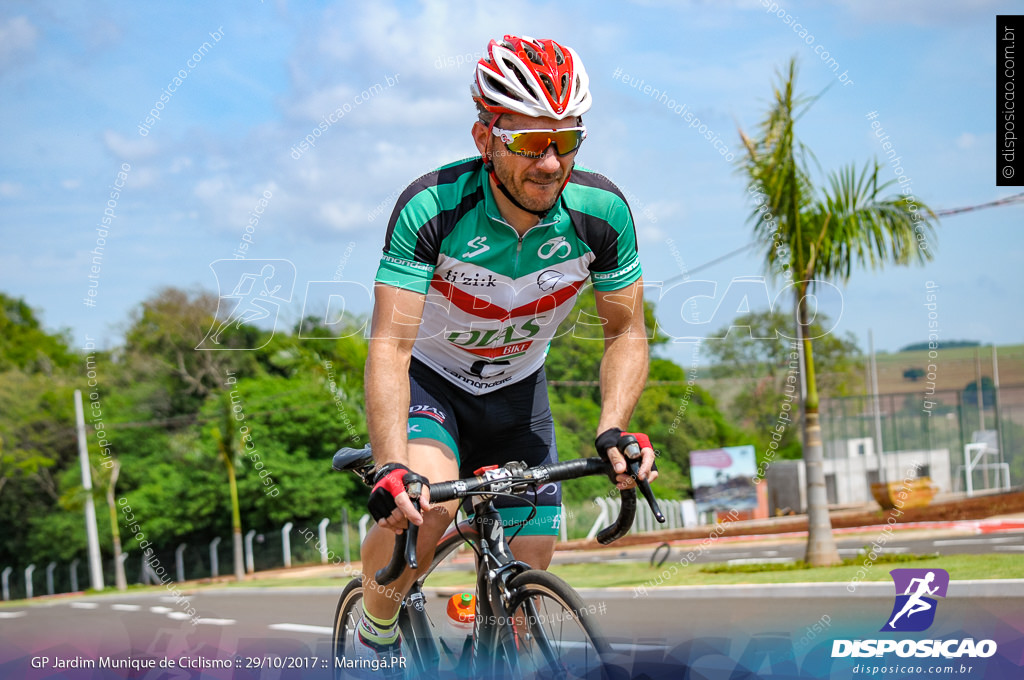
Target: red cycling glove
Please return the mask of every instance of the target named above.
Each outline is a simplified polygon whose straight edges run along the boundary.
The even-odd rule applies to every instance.
[[[377,521],[389,517],[397,507],[395,498],[402,493],[407,491],[408,487],[415,483],[428,484],[428,480],[424,477],[412,472],[404,465],[397,463],[390,463],[382,466],[375,475],[375,482],[370,495],[368,506],[371,516]]]

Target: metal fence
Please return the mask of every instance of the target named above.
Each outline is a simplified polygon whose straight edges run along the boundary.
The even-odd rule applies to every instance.
[[[837,459],[855,456],[846,443],[869,439],[874,453],[881,451],[885,468],[902,452],[921,452],[948,451],[950,488],[943,491],[962,492],[968,489],[968,474],[973,490],[1024,485],[1024,385],[982,389],[982,403],[979,408],[976,392],[963,390],[930,390],[892,394],[823,399],[820,405],[820,417],[826,458]],[[975,465],[972,473],[965,458],[965,449],[971,442],[988,440],[988,446],[973,447]]]

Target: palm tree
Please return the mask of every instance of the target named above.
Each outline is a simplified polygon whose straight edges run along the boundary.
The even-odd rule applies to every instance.
[[[229,393],[225,391],[220,395],[219,412],[219,422],[210,428],[210,430],[228,475],[230,497],[232,509],[232,536],[234,571],[236,580],[243,581],[245,572],[243,557],[243,545],[239,503],[235,470],[241,447],[237,439],[237,429],[232,416],[232,405]]]
[[[804,459],[807,473],[808,541],[805,560],[816,567],[840,562],[832,535],[827,506],[818,401],[806,298],[820,279],[848,282],[853,265],[875,269],[889,263],[900,265],[929,262],[937,218],[931,209],[909,196],[880,196],[894,181],[881,181],[882,164],[870,160],[859,173],[852,164],[829,175],[828,186],[819,192],[812,182],[808,162],[814,156],[795,136],[795,123],[817,98],[795,96],[796,62],[793,58],[774,93],[774,101],[753,139],[739,130],[746,152],[741,163],[742,172],[765,199],[751,214],[755,237],[764,244],[766,267],[770,276],[793,278],[798,338],[802,340],[806,389],[804,404]]]
[[[120,514],[115,499],[115,491],[120,469],[120,462],[114,458],[109,468],[109,477],[106,487],[105,496],[110,516],[113,550],[116,588],[120,591],[125,591],[127,587],[126,577],[122,555],[122,548],[118,523]]]

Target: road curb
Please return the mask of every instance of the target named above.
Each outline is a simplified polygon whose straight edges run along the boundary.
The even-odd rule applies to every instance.
[[[667,599],[776,598],[780,599],[815,598],[841,599],[846,598],[892,598],[894,594],[894,584],[890,582],[871,582],[852,584],[848,582],[822,582],[816,583],[758,584],[744,584],[701,586],[660,586],[646,589],[647,597]],[[946,597],[997,598],[1024,597],[1024,579],[950,581]],[[577,592],[584,598],[643,598],[636,587],[620,588],[576,588]]]

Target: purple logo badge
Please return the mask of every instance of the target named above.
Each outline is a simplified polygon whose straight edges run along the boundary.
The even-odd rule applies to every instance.
[[[895,585],[896,596],[894,606],[887,622],[881,631],[917,632],[925,630],[931,626],[934,620],[937,602],[932,596],[945,597],[949,583],[949,574],[944,569],[894,569],[890,573]]]

